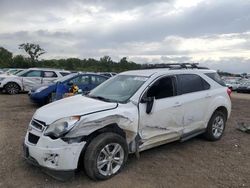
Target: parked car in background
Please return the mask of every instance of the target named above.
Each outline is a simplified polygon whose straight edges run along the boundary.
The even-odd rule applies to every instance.
[[[237,89],[240,85],[240,81],[238,80],[226,80],[224,81],[226,85],[226,86],[232,90],[232,91],[236,91]]]
[[[97,73],[104,76],[109,77],[109,78],[114,76],[118,74],[114,72],[99,72],[101,73]]]
[[[4,74],[0,75],[0,89],[3,90],[9,94],[16,94],[22,91],[29,91],[34,87],[49,83],[56,79],[57,79],[71,73],[69,71],[52,69],[38,68],[31,68],[20,72],[15,75],[10,75]]]
[[[8,70],[4,72],[4,74],[11,75],[15,75],[24,70],[26,69],[11,69],[13,68],[9,69]]]
[[[24,152],[26,159],[53,172],[53,178],[64,173],[68,175],[73,175],[79,164],[84,164],[85,171],[88,176],[95,180],[104,180],[112,177],[121,171],[127,160],[129,153],[135,153],[139,157],[139,152],[164,144],[178,140],[184,141],[200,134],[210,141],[214,141],[219,140],[222,136],[226,126],[226,122],[230,115],[231,110],[230,89],[226,88],[215,71],[209,70],[189,69],[172,70],[166,69],[141,70],[124,72],[108,80],[94,89],[86,96],[79,95],[54,102],[43,107],[37,110],[32,118],[25,138],[24,147]]]
[[[49,84],[43,85],[39,87],[32,88],[30,92],[29,91],[29,96],[32,102],[42,105],[52,102],[53,98],[52,94],[57,92],[58,84],[63,84],[64,90],[65,91],[69,91],[72,86],[75,85],[85,93],[91,90],[108,79],[108,77],[107,77],[92,73],[72,73],[72,74],[56,80]]]
[[[246,81],[245,81],[241,84],[240,85],[236,90],[238,93],[250,93],[250,80]]]

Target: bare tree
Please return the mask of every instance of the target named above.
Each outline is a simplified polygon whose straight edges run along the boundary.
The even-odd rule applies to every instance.
[[[26,53],[28,53],[30,57],[33,62],[37,62],[39,57],[40,56],[45,53],[47,52],[45,50],[41,48],[39,44],[28,43],[24,43],[19,45],[19,49],[24,49]]]

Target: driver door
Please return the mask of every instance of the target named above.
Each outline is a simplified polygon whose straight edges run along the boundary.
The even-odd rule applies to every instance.
[[[40,86],[42,83],[42,71],[38,70],[32,70],[30,71],[29,71],[23,75],[22,76],[22,81],[23,87],[25,91],[29,91],[34,87]]]
[[[140,151],[159,145],[180,139],[183,128],[183,109],[178,96],[176,96],[176,80],[175,76],[166,76],[160,78],[153,83],[150,87],[144,94],[142,98],[154,98],[153,105],[151,111],[147,113],[147,102],[145,103],[142,99],[139,105],[139,112],[140,116],[139,131],[142,143],[139,147]]]

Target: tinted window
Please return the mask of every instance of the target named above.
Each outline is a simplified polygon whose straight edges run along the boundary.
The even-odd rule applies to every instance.
[[[30,71],[22,75],[24,77],[41,77],[42,73],[41,71],[33,70],[34,71]]]
[[[173,85],[174,78],[172,77],[165,77],[160,79],[153,84],[148,91],[147,94],[148,97],[155,97],[155,99],[160,99],[173,96],[175,95],[174,84]]]
[[[82,84],[81,85],[89,84],[89,76],[78,76],[74,78],[69,81],[69,82],[74,84],[78,85]]]
[[[44,71],[43,74],[44,74],[43,77],[48,78],[50,78],[57,77],[56,73],[52,71]]]
[[[91,76],[91,84],[98,85],[100,84],[106,80],[107,80],[107,78],[99,76]]]
[[[210,85],[203,79],[199,76],[194,74],[185,74],[181,75],[177,75],[178,83],[178,94],[183,94],[195,92],[209,89],[210,87]]]
[[[217,73],[205,73],[205,75],[206,75],[210,78],[217,82],[219,84],[223,86],[226,86],[224,82]]]

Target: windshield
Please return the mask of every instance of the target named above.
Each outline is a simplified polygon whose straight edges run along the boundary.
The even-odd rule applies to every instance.
[[[77,73],[74,73],[70,74],[66,76],[60,78],[53,81],[53,83],[62,82],[63,82],[69,79],[70,78],[71,78],[76,75],[77,75]]]
[[[24,70],[15,70],[17,71],[13,73],[13,75],[17,75],[19,73],[23,71]]]
[[[17,76],[21,76],[29,70],[23,70],[15,74]]]
[[[101,100],[115,102],[119,102],[123,103],[127,101],[142,85],[148,78],[147,77],[139,76],[123,75],[119,75],[105,82],[90,92],[88,96],[94,98],[100,99]]]

